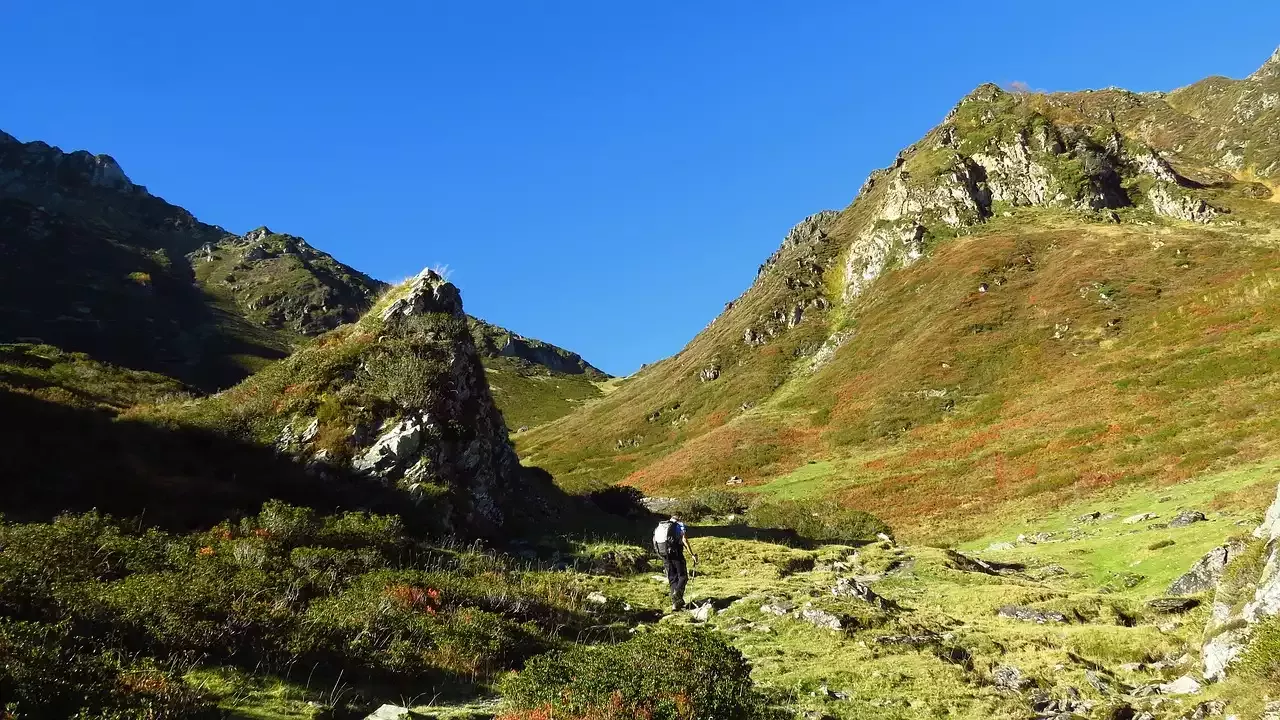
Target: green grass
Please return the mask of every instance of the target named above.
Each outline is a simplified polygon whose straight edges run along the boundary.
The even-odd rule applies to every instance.
[[[1025,699],[990,687],[990,672],[999,665],[1014,665],[1056,697],[1073,687],[1099,703],[1109,698],[1091,688],[1084,674],[1098,665],[1116,673],[1117,680],[1133,685],[1164,682],[1196,670],[1195,662],[1208,612],[1207,603],[1185,615],[1159,615],[1144,607],[1206,552],[1253,526],[1274,490],[1277,463],[1264,463],[1237,470],[1205,475],[1158,489],[1116,488],[1048,510],[1031,505],[1006,508],[1003,531],[961,545],[968,556],[1027,565],[1027,572],[996,576],[958,570],[944,549],[921,546],[821,546],[807,551],[750,538],[749,530],[725,537],[716,526],[690,528],[690,539],[702,559],[687,595],[693,603],[715,598],[721,605],[740,597],[710,621],[752,662],[754,680],[767,691],[785,694],[796,709],[821,711],[837,718],[1023,718],[1030,712]],[[647,572],[625,577],[594,577],[596,587],[637,607],[663,608],[665,584]],[[899,613],[878,614],[858,601],[832,598],[829,589],[839,575],[883,573],[895,570],[870,584],[875,592],[907,608]],[[795,618],[760,613],[761,604],[781,600],[814,605],[854,618],[852,631],[822,631]],[[1162,529],[1121,523],[1129,515],[1152,510],[1165,522],[1183,507],[1203,510],[1211,519],[1184,528]],[[1221,698],[1234,710],[1253,707],[1234,680],[1193,699],[1168,701],[1161,712],[1177,714],[1203,700]],[[996,610],[1009,603],[1066,613],[1069,624],[1034,625],[997,617]],[[920,648],[881,644],[877,637],[935,632],[939,640]],[[1121,671],[1120,664],[1173,660],[1186,654],[1194,660],[1162,671]],[[1052,532],[1053,539],[990,553],[989,544]],[[821,684],[850,695],[846,700],[826,699],[814,694]],[[1119,516],[1086,524],[1075,520],[1093,510]],[[1119,581],[1126,575],[1144,575],[1143,581],[1129,588]],[[667,616],[662,623],[685,624],[687,614]],[[1150,545],[1166,538],[1177,542],[1154,551]],[[1036,571],[1056,564],[1064,571],[1036,575]],[[849,570],[832,569],[835,562],[849,563]]]
[[[491,391],[495,402],[502,411],[508,428],[514,431],[535,427],[567,415],[590,401],[602,396],[598,377],[587,373],[573,374],[554,372],[518,359],[503,357],[486,357],[484,362]]]
[[[97,361],[82,353],[69,353],[48,345],[0,344],[0,387],[69,406],[119,411],[136,404],[188,396],[192,391],[182,383],[161,374],[124,368]]]

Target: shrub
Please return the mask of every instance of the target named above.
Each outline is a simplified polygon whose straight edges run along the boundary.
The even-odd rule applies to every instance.
[[[599,542],[581,544],[574,551],[575,567],[590,573],[605,575],[627,575],[648,570],[650,551],[638,546],[619,543]]]
[[[535,658],[521,672],[505,677],[500,687],[508,703],[516,711],[541,711],[551,716],[586,717],[619,720],[642,717],[658,720],[743,720],[760,716],[762,700],[750,682],[750,666],[740,652],[715,633],[701,628],[679,628],[646,633],[620,644],[597,647],[580,647]]]
[[[626,517],[643,516],[648,512],[642,503],[644,495],[639,489],[627,486],[616,485],[593,491],[585,495],[586,500],[593,504],[600,510],[606,513]]]
[[[1266,682],[1275,683],[1280,681],[1280,617],[1272,617],[1257,626],[1247,648],[1236,662],[1236,669],[1241,675]]]
[[[688,497],[679,500],[668,512],[685,520],[696,521],[710,517],[737,514],[746,510],[746,503],[741,494],[731,491],[713,488],[699,491]]]
[[[210,702],[173,675],[146,664],[127,665],[110,653],[100,652],[70,631],[67,626],[13,621],[0,617],[0,702],[0,716],[16,718],[67,718],[71,717],[126,718],[146,717],[161,720],[184,718],[217,718],[221,715]]]
[[[855,543],[873,540],[880,533],[890,534],[889,526],[870,513],[841,506],[833,501],[810,501],[762,499],[753,504],[747,511],[746,519],[750,526],[771,529],[787,529],[795,531],[801,538],[816,542]]]
[[[92,717],[200,717],[206,704],[165,669],[207,662],[260,672],[284,672],[294,661],[306,664],[318,682],[376,683],[391,690],[419,687],[425,677],[460,683],[486,683],[528,659],[619,615],[621,608],[589,608],[571,573],[519,571],[502,557],[473,547],[428,547],[405,535],[398,518],[353,512],[331,517],[272,501],[256,516],[186,536],[149,530],[96,513],[61,517],[52,523],[0,524],[0,716],[63,718],[83,711]]]

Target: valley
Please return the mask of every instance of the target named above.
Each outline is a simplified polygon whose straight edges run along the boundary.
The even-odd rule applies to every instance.
[[[0,440],[0,718],[428,718],[526,720],[827,720],[933,718],[1177,720],[1280,718],[1280,202],[1280,50],[1246,79],[1213,77],[1170,92],[1093,91],[1046,93],[984,84],[963,98],[938,125],[868,178],[847,208],[817,212],[794,225],[748,287],[678,354],[614,379],[578,354],[468,315],[460,288],[433,268],[391,285],[368,276],[295,236],[261,227],[237,236],[137,186],[111,157],[0,136],[0,408],[12,427]],[[688,522],[696,562],[686,610],[670,611],[665,580],[647,542],[655,522],[674,513]]]

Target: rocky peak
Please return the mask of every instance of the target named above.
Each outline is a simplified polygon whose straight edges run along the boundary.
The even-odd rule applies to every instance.
[[[458,317],[463,317],[461,294],[456,286],[449,282],[434,270],[428,268],[424,270],[410,282],[407,293],[395,300],[383,310],[381,317],[385,323],[394,323],[400,319],[427,313],[442,313]]]
[[[267,226],[261,226],[250,231],[243,236],[243,241],[247,243],[257,243],[274,234]]]
[[[1252,80],[1263,80],[1280,78],[1280,46],[1259,69],[1248,77]]]
[[[0,190],[15,194],[37,187],[96,188],[127,194],[146,194],[146,189],[132,183],[114,158],[104,154],[95,155],[83,150],[66,153],[59,148],[40,142],[23,143],[6,133],[0,133],[0,176]]]
[[[426,511],[438,513],[474,529],[485,530],[504,525],[516,504],[529,502],[528,493],[522,492],[520,465],[508,437],[505,423],[493,400],[465,315],[459,289],[429,268],[393,292],[398,296],[376,317],[360,320],[373,333],[334,333],[332,342],[312,344],[271,372],[304,373],[306,381],[322,388],[341,388],[337,409],[322,416],[314,415],[316,404],[284,398],[271,410],[285,423],[276,442],[278,448],[309,459],[321,477],[346,467],[356,474],[405,491]],[[316,357],[358,351],[358,371]]]
[[[997,202],[1006,206],[1056,206],[1117,219],[1112,210],[1136,206],[1183,221],[1210,223],[1221,211],[1194,195],[1192,184],[1177,174],[1159,153],[1142,143],[1125,138],[1105,117],[1096,122],[1082,119],[1066,102],[1053,96],[1010,94],[988,83],[966,96],[939,127],[899,156],[893,165],[872,175],[863,189],[864,194],[882,184],[887,187],[878,197],[878,209],[852,244],[845,266],[845,299],[855,297],[889,266],[912,263],[926,253],[930,235],[949,235],[984,222],[997,211]]]

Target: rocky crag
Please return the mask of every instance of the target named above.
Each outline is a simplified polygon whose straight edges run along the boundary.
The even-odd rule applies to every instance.
[[[360,318],[390,286],[344,264],[299,237],[261,227],[239,236],[203,222],[131,181],[113,157],[80,151],[68,153],[40,141],[23,143],[0,132],[0,292],[0,342],[54,346],[127,368],[162,373],[203,392],[223,388],[284,357],[309,339]],[[499,400],[521,426],[552,420],[600,393],[593,383],[608,377],[573,352],[470,318],[473,338],[483,360],[505,380]]]
[[[609,376],[591,365],[578,354],[539,340],[529,338],[471,316],[470,324],[477,348],[482,357],[491,359],[506,358],[520,362],[527,366],[539,366],[553,373],[568,375],[584,375],[603,380]]]
[[[161,424],[203,428],[255,446],[269,447],[303,465],[317,482],[331,484],[367,483],[369,488],[385,488],[404,498],[404,513],[421,515],[443,531],[491,532],[505,523],[515,498],[531,513],[538,502],[510,444],[501,412],[493,402],[457,288],[429,269],[412,280],[392,290],[358,322],[343,325],[279,363],[212,397],[136,408],[128,417]]]
[[[1188,575],[1195,577],[1202,576],[1204,567],[1214,568],[1214,584],[1210,588],[1213,598],[1212,614],[1205,630],[1205,642],[1202,653],[1205,677],[1212,680],[1221,679],[1233,672],[1233,666],[1252,645],[1260,646],[1259,652],[1269,652],[1274,645],[1277,633],[1272,619],[1280,614],[1280,489],[1275,501],[1267,511],[1264,522],[1256,528],[1247,542],[1236,540],[1209,553]],[[1269,637],[1255,637],[1261,634]]]
[[[304,335],[313,335],[355,318],[372,303],[380,284],[289,236],[269,235],[261,229],[240,238],[197,219],[132,182],[112,157],[80,151],[69,153],[41,142],[22,143],[0,132],[0,255],[4,258],[0,296],[0,341],[43,342],[130,368],[160,372],[206,390],[227,386],[268,362],[284,357]]]

